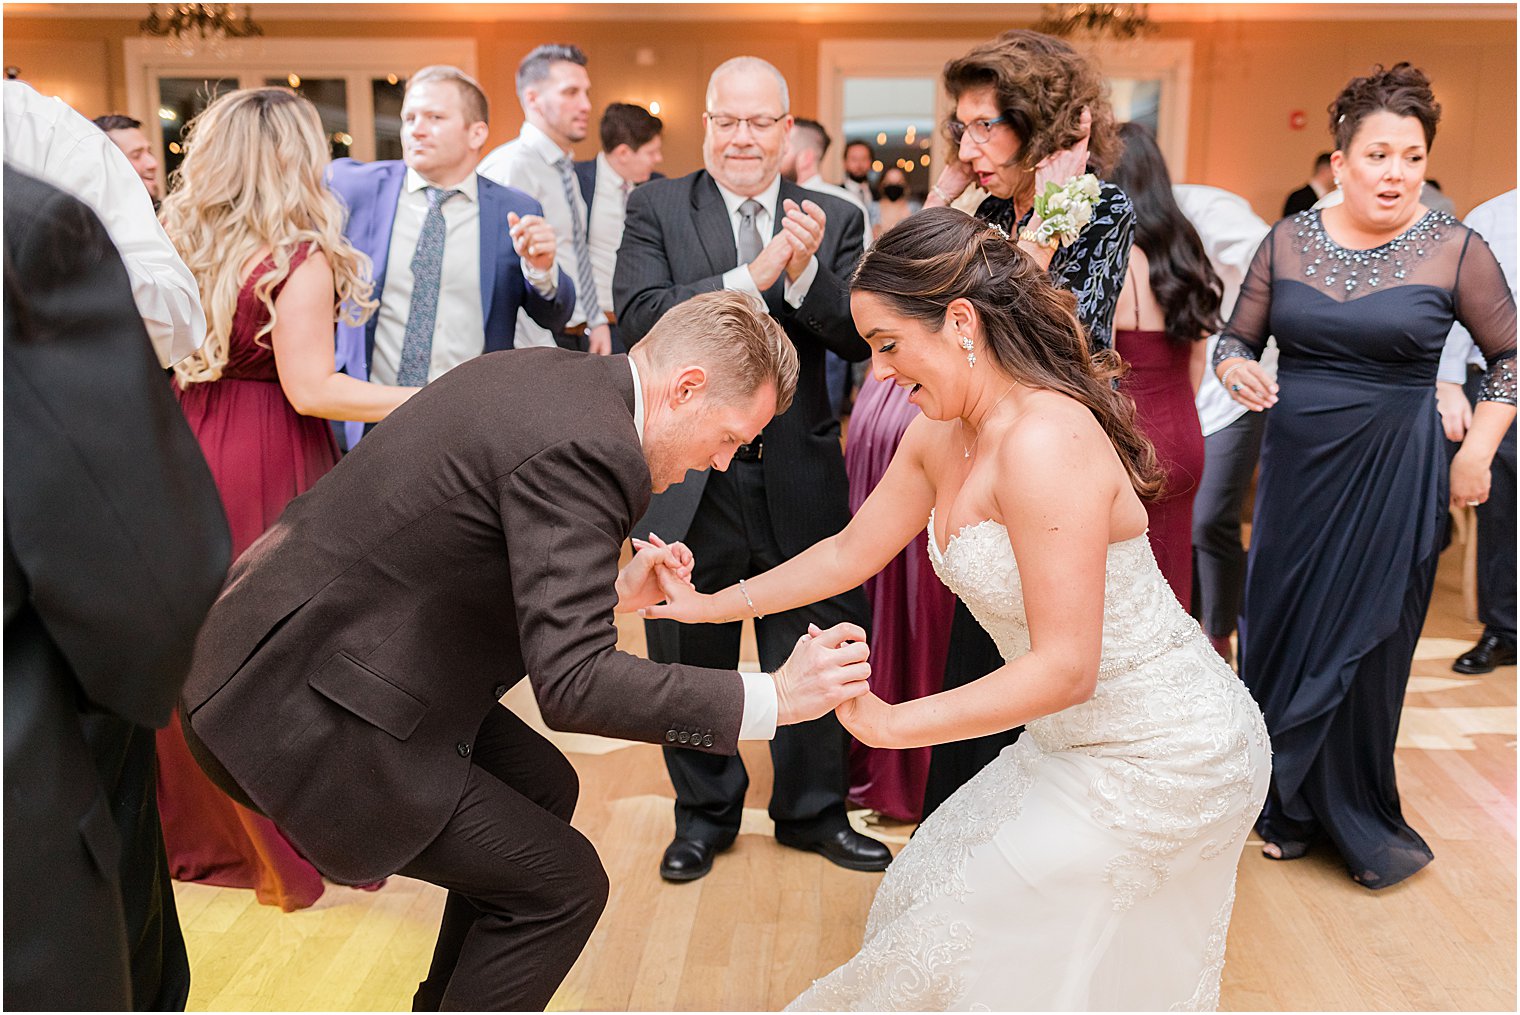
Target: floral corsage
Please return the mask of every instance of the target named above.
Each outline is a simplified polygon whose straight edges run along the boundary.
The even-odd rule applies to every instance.
[[[1068,246],[1078,238],[1082,230],[1091,220],[1093,207],[1100,193],[1100,184],[1095,175],[1088,173],[1074,178],[1061,185],[1051,182],[1047,183],[1044,193],[1035,195],[1033,207],[1039,225],[1020,231],[1020,239],[1055,248]]]

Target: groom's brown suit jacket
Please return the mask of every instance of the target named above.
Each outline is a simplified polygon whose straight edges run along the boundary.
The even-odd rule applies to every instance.
[[[397,871],[434,839],[455,810],[470,767],[470,749],[484,718],[510,686],[528,674],[545,719],[554,728],[735,753],[744,693],[737,673],[663,665],[617,652],[613,610],[620,545],[649,502],[651,480],[633,421],[634,392],[627,357],[594,357],[553,348],[490,353],[454,369],[406,402],[304,495],[237,562],[199,637],[182,704],[193,746],[215,756],[207,771],[268,814],[323,874],[343,883],[365,883]]]

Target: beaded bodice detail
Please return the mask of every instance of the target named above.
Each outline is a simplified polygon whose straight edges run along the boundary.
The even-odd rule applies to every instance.
[[[1416,261],[1423,260],[1443,239],[1443,230],[1448,231],[1461,225],[1447,212],[1430,211],[1399,236],[1376,248],[1362,250],[1340,247],[1325,231],[1322,218],[1318,212],[1303,213],[1294,220],[1294,245],[1303,258],[1303,277],[1338,297],[1353,298],[1408,279]]]

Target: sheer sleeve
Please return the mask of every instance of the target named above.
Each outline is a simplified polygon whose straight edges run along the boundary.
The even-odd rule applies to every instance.
[[[1513,405],[1516,401],[1515,357],[1516,349],[1516,303],[1500,265],[1488,245],[1479,234],[1470,230],[1457,271],[1453,295],[1457,318],[1473,337],[1487,364],[1487,370],[1479,392],[1479,400],[1495,401]]]
[[[1230,358],[1243,357],[1254,360],[1259,359],[1270,333],[1270,315],[1273,263],[1274,230],[1266,236],[1258,247],[1242,284],[1235,307],[1216,347],[1211,366],[1216,369],[1221,362]]]
[[[1112,327],[1119,293],[1122,288],[1135,230],[1135,215],[1130,200],[1119,187],[1104,182],[1090,222],[1071,246],[1058,250],[1049,268],[1053,283],[1073,293],[1077,298],[1077,315],[1088,334],[1090,350],[1095,351],[1113,346]]]

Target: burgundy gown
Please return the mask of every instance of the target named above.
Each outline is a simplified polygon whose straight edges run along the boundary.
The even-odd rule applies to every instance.
[[[1115,329],[1115,348],[1131,369],[1120,382],[1120,389],[1136,402],[1136,422],[1141,432],[1152,442],[1165,475],[1165,488],[1161,500],[1146,502],[1149,541],[1163,575],[1185,609],[1190,606],[1192,582],[1192,509],[1204,463],[1204,443],[1189,372],[1190,344],[1175,341],[1162,331]]]
[[[307,489],[338,462],[338,450],[327,420],[298,415],[282,392],[269,336],[254,340],[269,318],[269,310],[254,293],[254,283],[274,266],[268,258],[254,269],[240,291],[229,342],[229,361],[220,380],[175,387],[184,414],[200,444],[218,488],[230,528],[234,560],[276,520],[288,502]],[[310,906],[323,893],[323,879],[270,820],[235,803],[208,780],[190,755],[177,718],[156,734],[159,759],[158,798],[171,874],[177,880],[255,890],[259,902],[289,911]],[[292,272],[306,257],[304,246],[292,256]]]
[[[925,532],[921,530],[915,540],[864,586],[871,608],[871,689],[886,702],[896,703],[936,693],[941,690],[955,598],[936,575],[928,558]],[[885,473],[907,427],[920,411],[907,401],[907,389],[866,376],[852,411],[845,453],[851,511],[855,513]],[[851,740],[849,798],[898,821],[918,821],[921,815],[931,749],[887,750],[871,748]]]

